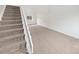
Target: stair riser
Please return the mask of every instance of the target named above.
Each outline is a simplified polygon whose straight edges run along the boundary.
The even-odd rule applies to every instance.
[[[6,7],[6,9],[20,9],[17,7]]]
[[[17,17],[22,15],[19,14],[5,14],[2,16],[10,16],[8,17],[16,16],[17,16]]]
[[[12,9],[14,8],[10,9],[6,8],[8,9],[5,9],[5,11],[20,11],[20,9]]]
[[[2,21],[1,20],[0,25],[6,25],[17,24],[22,24],[22,21]]]
[[[12,12],[18,13],[16,12],[20,13],[20,10],[7,10],[3,12],[7,13],[9,12],[12,13],[10,12],[14,13]]]
[[[20,11],[20,9],[12,8],[6,8],[5,11],[10,11],[8,10],[13,11]]]
[[[17,30],[15,31],[16,30],[12,31],[0,32],[0,39],[5,37],[10,36],[21,34],[23,33],[23,30]]]
[[[20,12],[6,12],[3,14],[8,14],[6,15],[10,14],[14,14],[15,15],[16,14],[20,14]]]
[[[18,9],[5,9],[5,11],[18,11],[16,12],[20,11],[19,12],[21,11]]]
[[[14,14],[10,13],[6,14],[6,13],[2,16],[5,17],[21,17],[21,14],[20,14],[12,13]]]
[[[9,7],[11,6],[8,7],[7,5],[6,9],[19,9],[19,7]]]
[[[21,15],[20,12],[6,12],[2,15]]]
[[[17,25],[11,26],[2,26],[4,27],[0,26],[0,31],[8,30],[20,28],[23,28],[22,23],[21,25]]]
[[[11,8],[7,8],[4,10],[19,10],[21,9]]]
[[[21,17],[3,17],[2,20],[21,20]]]
[[[5,11],[6,12],[20,12],[20,10],[15,9],[17,10],[10,9]]]
[[[3,13],[20,13],[20,11],[6,11]]]

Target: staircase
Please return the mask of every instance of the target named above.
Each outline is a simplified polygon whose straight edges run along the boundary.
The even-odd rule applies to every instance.
[[[21,53],[28,53],[25,51],[27,51],[26,47],[25,36],[22,22],[21,18],[20,9],[19,7],[13,6],[6,6],[2,19],[0,22],[0,53],[4,53],[8,54],[6,53],[12,54],[10,53],[14,54],[13,53],[15,54],[18,53],[16,54]]]

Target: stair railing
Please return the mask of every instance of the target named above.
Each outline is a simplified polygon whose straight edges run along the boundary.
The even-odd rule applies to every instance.
[[[24,30],[25,37],[26,43],[26,47],[29,54],[33,53],[33,45],[31,36],[29,28],[27,22],[26,14],[25,14],[22,6],[20,6],[20,10],[21,14],[22,22]]]

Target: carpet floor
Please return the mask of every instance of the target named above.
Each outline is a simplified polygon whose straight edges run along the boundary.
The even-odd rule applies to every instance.
[[[74,38],[64,34],[57,32],[53,30],[51,30],[47,28],[37,25],[33,26],[29,26],[30,28],[31,33],[33,41],[34,47],[34,54],[78,54],[79,52],[79,39]]]

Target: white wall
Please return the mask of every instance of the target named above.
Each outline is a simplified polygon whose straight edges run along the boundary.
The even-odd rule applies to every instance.
[[[4,6],[5,5],[0,5],[0,21],[3,13],[4,7]]]
[[[28,22],[28,24],[36,24],[37,22],[37,17],[39,14],[40,12],[41,16],[42,16],[47,15],[48,11],[47,8],[48,10],[48,6],[42,5],[22,5],[23,8],[25,12],[27,18],[27,16],[32,16],[33,18],[32,22],[31,20],[27,20]],[[45,15],[43,15],[43,14],[44,14]]]
[[[48,12],[42,13],[42,10],[41,12],[37,12],[39,13],[37,14],[38,16],[37,15],[38,23],[39,24],[41,25],[49,28],[60,32],[74,37],[77,38],[79,38],[79,6],[47,6],[47,9],[43,9],[45,8],[42,9]]]
[[[72,36],[76,38],[79,38],[79,6],[74,5],[76,6],[69,6],[65,5],[67,6],[61,5],[63,6],[59,5],[61,6],[53,5],[49,6],[51,5],[35,5],[37,6],[33,5],[25,5],[23,6],[27,17],[29,15],[33,16],[33,20],[31,21],[28,20],[29,25],[30,24],[34,24],[38,23],[38,24],[49,28],[60,32],[65,34],[68,35]]]
[[[27,18],[27,16],[32,16],[32,20],[27,20],[28,22],[28,24],[36,24],[37,22],[36,16],[37,18],[35,8],[34,7],[36,6],[30,5],[24,5],[22,6],[25,12]]]

